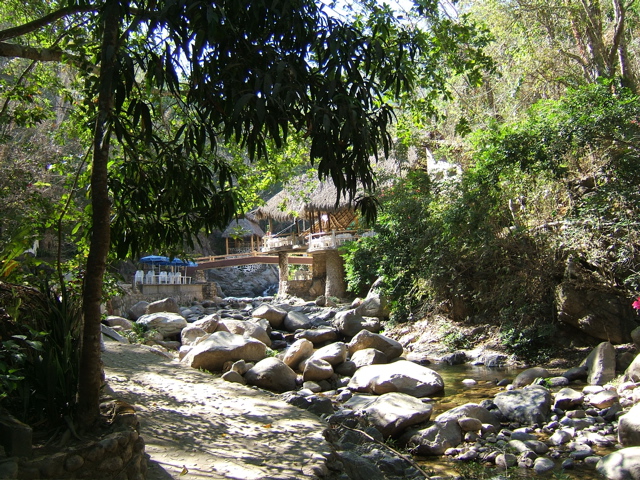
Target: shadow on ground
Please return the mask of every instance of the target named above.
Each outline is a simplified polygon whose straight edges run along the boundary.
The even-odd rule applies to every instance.
[[[133,405],[137,411],[147,452],[151,458],[148,480],[217,478],[238,479],[294,479],[305,478],[303,467],[320,462],[329,449],[321,434],[325,425],[320,419],[305,411],[292,406],[261,390],[226,382],[215,376],[170,361],[146,347],[138,345],[126,345],[108,342],[103,357],[106,379],[115,396]]]

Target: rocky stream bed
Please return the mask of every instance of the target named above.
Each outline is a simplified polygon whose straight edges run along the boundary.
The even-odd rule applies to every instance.
[[[353,305],[337,306],[323,299],[317,302],[263,298],[226,298],[180,307],[170,299],[151,304],[139,303],[125,317],[108,317],[104,335],[124,343],[106,342],[105,361],[106,380],[114,395],[136,406],[152,463],[151,478],[305,478],[358,479],[443,478],[455,475],[456,464],[481,464],[495,470],[496,479],[514,469],[521,474],[548,478],[557,472],[571,478],[640,479],[640,355],[632,361],[625,372],[616,372],[616,349],[607,342],[601,343],[571,370],[510,369],[508,356],[496,351],[459,352],[437,358],[381,334],[379,303],[373,297]],[[148,328],[144,345],[126,345],[120,334],[131,337],[133,321]]]

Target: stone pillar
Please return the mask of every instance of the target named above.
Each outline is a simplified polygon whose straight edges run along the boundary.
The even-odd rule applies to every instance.
[[[289,269],[288,254],[283,252],[278,252],[279,264],[279,282],[278,295],[286,295],[288,292],[288,281]]]
[[[312,253],[312,265],[311,269],[312,279],[311,286],[308,293],[313,297],[323,296],[325,291],[326,269],[326,255],[323,251],[322,253]]]
[[[341,299],[346,296],[346,289],[343,258],[340,255],[337,250],[328,250],[326,253],[326,273],[325,296],[328,297],[336,297]]]

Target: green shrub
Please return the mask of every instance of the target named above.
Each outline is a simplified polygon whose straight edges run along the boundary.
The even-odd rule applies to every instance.
[[[502,344],[508,353],[516,355],[518,358],[534,364],[541,364],[548,360],[553,349],[553,342],[556,331],[555,325],[549,324],[518,325],[511,323],[502,326],[500,330],[500,339]]]

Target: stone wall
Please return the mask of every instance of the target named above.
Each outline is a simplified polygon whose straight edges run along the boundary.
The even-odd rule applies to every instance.
[[[159,289],[145,288],[143,293],[137,290],[132,289],[129,284],[125,290],[125,295],[112,298],[110,304],[107,308],[105,313],[112,315],[126,316],[126,312],[134,305],[140,301],[145,301],[149,303],[169,297],[174,298],[179,305],[189,306],[195,300],[200,302],[204,300],[211,299],[217,295],[217,288],[215,283],[202,283],[204,284],[182,285],[183,288],[175,290],[170,289],[171,285],[158,285],[158,287],[167,287],[169,288]],[[154,287],[154,285],[150,285],[147,287]],[[194,287],[192,288],[184,288],[185,287]]]
[[[288,283],[287,294],[308,300],[316,299],[310,294],[310,290],[312,286],[313,280],[309,279],[310,280],[289,280]]]
[[[147,463],[148,457],[145,452],[145,444],[137,429],[137,418],[134,412],[116,416],[111,426],[114,431],[96,440],[83,442],[79,445],[45,455],[38,455],[36,449],[33,457],[15,457],[3,459],[0,463],[0,478],[27,479],[97,479],[140,480],[146,479]]]

